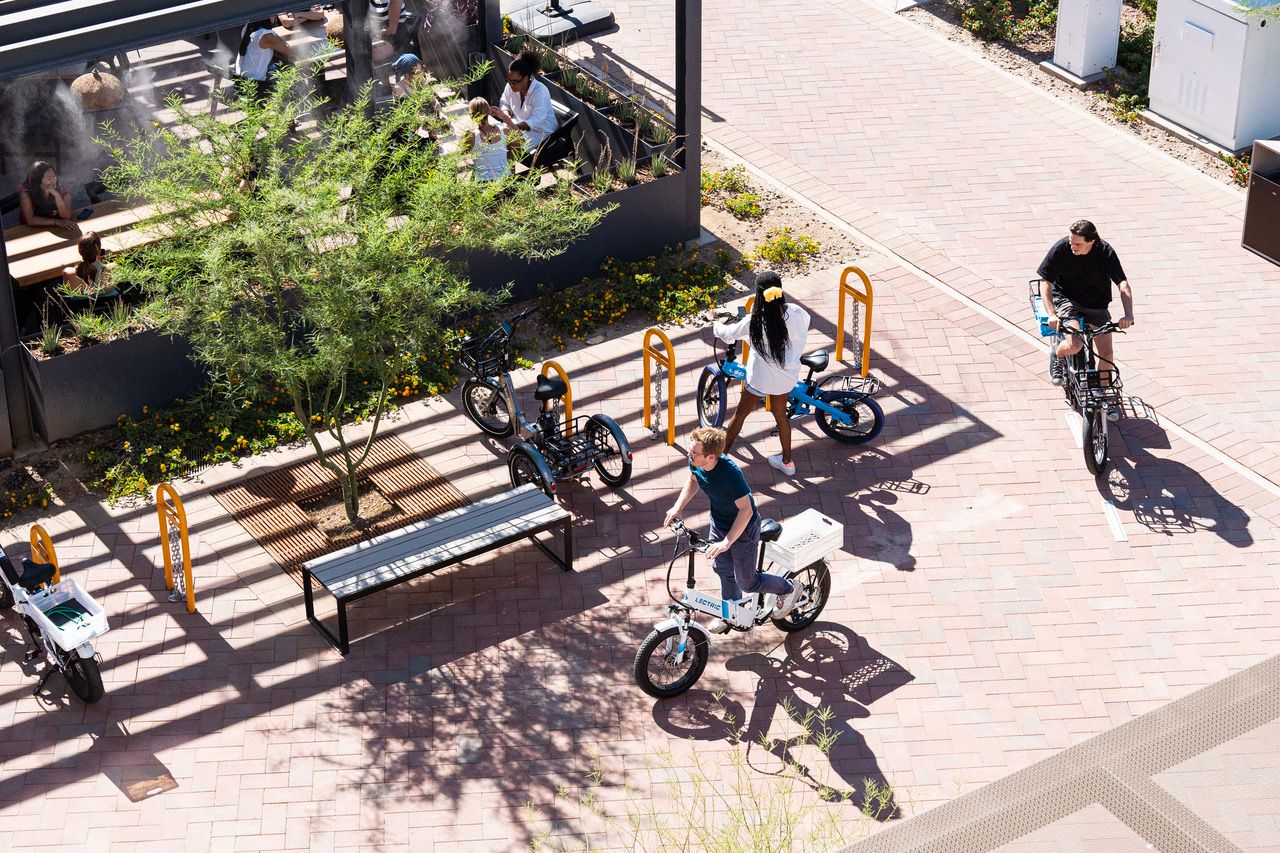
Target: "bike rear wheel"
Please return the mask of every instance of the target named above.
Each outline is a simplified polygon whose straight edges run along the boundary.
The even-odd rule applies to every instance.
[[[545,463],[541,466],[529,450],[524,446],[517,446],[509,453],[508,464],[510,479],[513,487],[517,487],[527,483],[534,483],[550,497],[554,497],[553,485],[543,471]]]
[[[514,431],[504,396],[501,391],[488,383],[477,379],[469,379],[463,384],[462,395],[464,409],[469,418],[485,433],[499,438],[510,436]]]
[[[1106,471],[1108,466],[1108,437],[1105,405],[1084,409],[1085,421],[1082,439],[1083,449],[1087,470],[1096,477],[1102,476]]]
[[[801,630],[811,625],[823,611],[829,599],[831,587],[831,578],[829,566],[826,560],[820,560],[808,566],[789,572],[786,576],[788,580],[798,583],[802,586],[802,591],[794,609],[781,619],[772,619],[774,626],[787,633]]]
[[[719,427],[723,425],[726,413],[727,381],[723,375],[708,365],[699,377],[696,402],[699,425],[705,427]]]
[[[66,681],[73,692],[83,701],[89,704],[99,701],[105,693],[98,662],[92,658],[82,658],[75,650],[67,653],[62,671]]]
[[[872,440],[881,432],[884,422],[883,412],[878,403],[868,395],[852,392],[828,391],[821,393],[819,399],[849,416],[852,422],[846,424],[841,423],[829,413],[819,408],[815,412],[820,429],[828,436],[846,444],[861,444]]]
[[[705,669],[709,656],[709,645],[706,638],[698,631],[689,630],[683,649],[681,649],[679,627],[670,627],[660,631],[656,629],[650,633],[639,648],[634,661],[634,676],[637,684],[646,694],[660,699],[674,697],[686,691],[696,683]]]
[[[629,443],[621,429],[612,419],[604,415],[593,415],[588,422],[586,429],[599,455],[594,462],[595,469],[604,483],[614,488],[620,488],[629,481],[632,471],[631,453]]]

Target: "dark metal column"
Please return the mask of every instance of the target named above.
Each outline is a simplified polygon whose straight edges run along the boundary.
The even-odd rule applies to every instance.
[[[702,52],[701,17],[701,0],[676,0],[676,134],[682,146],[678,161],[686,176],[684,220],[689,229],[688,240],[696,240],[700,236],[701,108],[701,56]]]
[[[3,374],[3,387],[10,423],[0,430],[0,457],[12,457],[14,448],[34,444],[35,437],[32,429],[25,370],[19,335],[19,327],[7,259],[7,252],[2,231],[0,231],[0,370]]]
[[[372,38],[368,28],[369,6],[368,0],[348,0],[340,4],[343,17],[344,43],[346,55],[348,95],[353,102],[361,87],[373,79]]]

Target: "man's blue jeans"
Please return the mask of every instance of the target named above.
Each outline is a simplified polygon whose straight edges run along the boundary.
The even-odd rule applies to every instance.
[[[760,518],[758,512],[742,534],[727,551],[717,556],[713,562],[713,569],[720,579],[722,599],[737,600],[748,594],[765,593],[784,595],[791,591],[791,583],[781,577],[756,571],[760,531]],[[715,542],[723,540],[729,530],[719,528],[713,518],[708,541]]]

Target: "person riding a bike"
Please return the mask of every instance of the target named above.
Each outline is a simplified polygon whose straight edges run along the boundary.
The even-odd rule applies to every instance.
[[[1074,321],[1081,318],[1094,329],[1110,321],[1111,287],[1113,283],[1119,288],[1124,315],[1116,324],[1122,330],[1134,324],[1132,292],[1117,254],[1111,245],[1100,238],[1094,223],[1080,219],[1070,226],[1068,235],[1054,243],[1037,270],[1041,283],[1041,295],[1045,305],[1055,308],[1048,318],[1048,325],[1058,334],[1051,339],[1050,378],[1054,385],[1062,385],[1065,380],[1064,360],[1074,355],[1084,346],[1080,336],[1061,332],[1063,321]],[[1112,335],[1106,334],[1096,338],[1097,354],[1107,368],[1114,365]],[[1107,419],[1114,421],[1119,419],[1121,410],[1113,403],[1108,405]]]
[[[762,397],[766,397],[777,426],[782,453],[768,458],[769,464],[787,476],[793,476],[797,471],[792,457],[791,432],[787,413],[788,395],[796,384],[801,367],[800,358],[804,353],[810,318],[807,312],[795,304],[789,304],[782,290],[780,278],[776,272],[764,271],[756,277],[756,294],[751,315],[735,322],[715,325],[714,332],[722,341],[733,342],[748,336],[751,348],[746,365],[747,378],[743,384],[741,400],[727,431],[724,451],[728,453],[737,438],[747,417],[756,407]]]
[[[761,520],[751,491],[738,465],[725,454],[726,430],[715,427],[699,427],[692,432],[689,453],[689,477],[672,507],[665,516],[663,526],[667,527],[680,516],[700,488],[708,497],[711,505],[710,546],[705,553],[720,579],[722,600],[730,601],[739,599],[745,594],[774,594],[779,596],[773,618],[782,618],[793,610],[801,589],[800,585],[784,578],[756,571]],[[731,628],[723,619],[714,619],[707,628],[713,633],[724,634]]]

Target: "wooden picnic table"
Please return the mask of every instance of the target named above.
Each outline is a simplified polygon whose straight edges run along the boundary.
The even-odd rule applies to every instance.
[[[119,251],[154,242],[163,236],[157,232],[142,231],[135,226],[155,213],[152,206],[127,207],[118,201],[110,200],[93,205],[94,215],[86,220],[78,221],[80,231],[72,232],[49,226],[19,226],[3,231],[11,276],[22,286],[28,286],[45,280],[59,277],[64,268],[80,261],[76,243],[85,232],[94,231],[102,237],[104,250]]]

